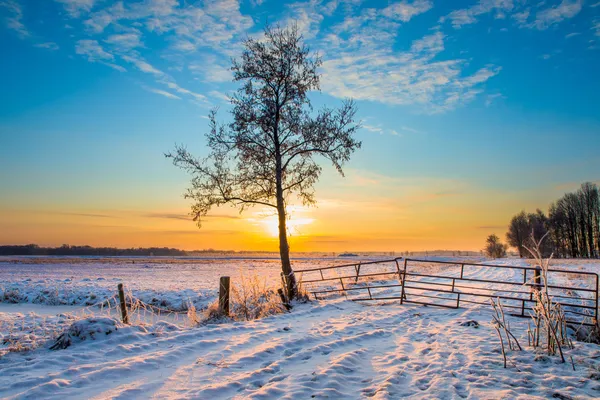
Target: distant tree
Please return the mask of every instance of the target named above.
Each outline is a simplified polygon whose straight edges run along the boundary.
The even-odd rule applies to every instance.
[[[581,185],[580,189],[575,192],[566,194],[550,206],[547,224],[557,255],[563,257],[600,257],[600,190],[596,184],[586,182]]]
[[[493,258],[501,258],[506,256],[507,245],[501,243],[499,237],[494,234],[487,237],[486,244],[484,251],[487,256]]]
[[[511,246],[516,248],[521,258],[526,254],[525,246],[527,245],[527,239],[531,232],[529,225],[528,219],[525,211],[521,211],[521,212],[513,217],[510,222],[508,231],[506,235],[507,243]]]
[[[531,249],[535,242],[540,244],[539,249],[543,257],[548,257],[553,253],[554,247],[552,239],[548,234],[549,218],[538,208],[535,213],[530,213],[527,215],[529,228],[529,236],[527,240],[527,246]]]
[[[526,256],[528,252],[525,247],[530,247],[534,244],[531,240],[532,236],[538,242],[548,233],[549,219],[541,210],[537,209],[535,213],[526,213],[522,211],[511,219],[506,236],[507,244],[517,249],[520,258]],[[540,249],[544,257],[549,256],[553,251],[553,241],[548,238],[542,242],[542,248]]]
[[[317,72],[322,60],[310,52],[296,26],[289,28],[265,28],[264,38],[249,38],[245,40],[241,58],[233,61],[232,70],[235,81],[244,83],[232,97],[232,122],[226,125],[218,125],[215,110],[210,115],[210,130],[206,136],[210,153],[204,160],[193,157],[184,146],[177,146],[174,152],[166,154],[174,164],[190,173],[193,177],[185,197],[193,200],[191,213],[198,224],[212,207],[230,204],[243,211],[246,207],[258,205],[276,210],[279,224],[279,247],[282,267],[287,283],[287,294],[292,299],[296,293],[296,283],[290,260],[286,220],[288,216],[286,206],[295,197],[307,206],[315,203],[313,184],[318,180],[322,169],[314,158],[321,156],[330,161],[339,173],[343,175],[342,166],[361,144],[353,138],[358,126],[354,121],[356,109],[352,101],[347,101],[337,110],[325,108],[314,114],[307,92],[319,89],[320,76]]]

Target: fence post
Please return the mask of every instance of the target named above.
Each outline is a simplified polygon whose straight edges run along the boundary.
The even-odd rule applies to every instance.
[[[125,324],[129,324],[128,313],[127,311],[123,285],[124,284],[120,283],[118,285],[118,292],[120,304],[121,313],[122,321]]]
[[[536,265],[535,267],[534,274],[534,281],[535,285],[534,286],[535,290],[539,291],[541,286],[541,277],[540,273],[541,271],[541,267]]]
[[[401,296],[400,300],[402,305],[405,298],[406,298],[405,291],[406,272],[407,270],[407,261],[408,261],[405,257],[404,261],[403,270],[403,275],[401,285],[402,283],[401,292]]]
[[[230,277],[226,276],[222,276],[224,277],[220,277],[219,300],[219,309],[220,313],[226,316],[229,316],[230,294]]]

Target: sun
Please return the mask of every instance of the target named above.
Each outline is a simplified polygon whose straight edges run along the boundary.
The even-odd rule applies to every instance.
[[[288,233],[288,235],[298,235],[302,234],[302,227],[311,224],[315,220],[312,218],[308,218],[296,218],[288,219],[286,224]],[[264,218],[261,222],[267,234],[272,237],[279,237],[279,224],[278,219],[276,215],[272,215]]]

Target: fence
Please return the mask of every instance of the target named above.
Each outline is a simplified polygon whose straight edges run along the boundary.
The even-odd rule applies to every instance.
[[[458,308],[462,305],[481,304],[489,304],[489,298],[500,298],[503,306],[511,311],[511,315],[527,317],[535,304],[534,290],[541,288],[540,267],[531,267],[410,259],[400,257],[395,259],[347,264],[298,270],[299,280],[308,293],[316,299],[322,299],[341,294],[354,301],[374,301],[399,300],[400,304],[410,303],[451,308]],[[562,306],[567,316],[567,323],[593,325],[598,319],[598,274],[589,272],[561,270],[550,268],[548,272],[547,288],[550,296]]]

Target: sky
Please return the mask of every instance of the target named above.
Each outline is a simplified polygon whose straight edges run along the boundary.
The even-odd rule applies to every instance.
[[[190,203],[182,197],[190,178],[162,155],[182,143],[200,157],[207,156],[205,137],[210,109],[218,107],[218,120],[229,121],[228,95],[237,89],[229,69],[232,58],[239,56],[244,38],[258,36],[266,24],[297,24],[310,48],[322,55],[321,91],[309,94],[314,107],[338,107],[346,97],[355,99],[362,126],[356,137],[364,144],[346,165],[343,178],[328,163],[316,188],[317,207],[290,206],[291,251],[410,251],[439,249],[480,250],[491,232],[503,237],[511,216],[522,210],[546,209],[551,202],[586,181],[600,182],[600,0],[528,0],[404,0],[400,1],[334,0],[288,1],[264,0],[154,0],[132,1],[92,0],[0,0],[0,244],[60,244],[127,247],[165,246],[189,249],[278,250],[275,216],[257,207],[241,213],[227,206],[212,210],[199,229],[188,217]]]

